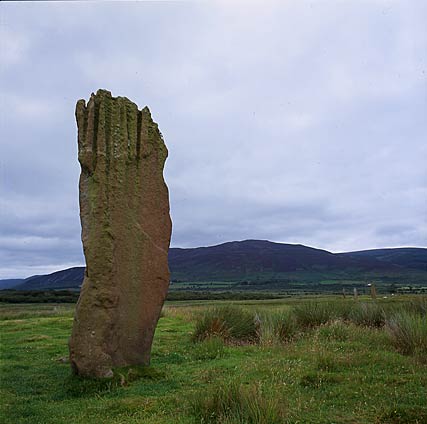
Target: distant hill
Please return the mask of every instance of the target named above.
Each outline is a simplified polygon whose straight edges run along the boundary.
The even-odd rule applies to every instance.
[[[342,256],[323,250],[300,245],[277,243],[258,240],[247,240],[230,242],[210,247],[186,249],[171,249],[169,257],[169,263],[174,277],[194,281],[202,279],[220,279],[233,280],[255,276],[277,274],[301,271],[340,270],[351,268],[355,270],[377,270],[392,269],[396,266],[390,262],[385,263],[374,258],[357,258]]]
[[[301,282],[319,285],[334,281],[344,282],[372,280],[388,283],[399,281],[406,283],[410,282],[427,284],[427,249],[419,248],[380,249],[336,254],[323,250],[296,244],[275,243],[261,240],[246,240],[229,242],[214,246],[184,249],[180,248],[171,248],[169,252],[169,264],[171,272],[171,280],[176,283],[185,282],[229,282],[235,285],[250,284],[254,287],[261,283],[265,289],[269,284],[276,289],[284,286],[281,282]],[[79,289],[83,279],[84,267],[76,267],[46,275],[34,276],[18,282],[15,288],[26,290],[66,289]]]
[[[2,279],[4,280],[0,280],[0,290],[8,289],[13,288],[22,283],[26,280],[23,279]]]
[[[82,283],[85,269],[84,267],[75,267],[59,271],[46,275],[39,275],[30,277],[24,280],[18,285],[14,287],[15,289],[26,290],[67,289],[79,289]]]

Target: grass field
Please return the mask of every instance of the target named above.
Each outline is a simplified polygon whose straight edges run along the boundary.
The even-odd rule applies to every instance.
[[[153,423],[265,423],[350,423],[427,423],[427,357],[425,347],[413,352],[402,352],[383,326],[371,327],[356,320],[326,317],[326,323],[309,325],[301,317],[313,304],[313,298],[290,298],[277,300],[237,302],[243,310],[257,317],[278,314],[297,317],[292,335],[285,340],[269,339],[267,329],[259,339],[242,342],[235,338],[221,338],[219,334],[198,342],[193,341],[195,329],[210,308],[227,305],[231,302],[185,302],[167,303],[157,329],[152,352],[152,362],[149,368],[118,371],[119,378],[109,381],[80,380],[71,376],[67,356],[67,341],[72,326],[73,305],[0,305],[1,345],[1,422],[5,424],[32,423]],[[375,304],[389,313],[404,309],[410,300],[404,296],[379,300]],[[322,313],[338,306],[340,312],[354,306],[353,300],[341,301],[330,298],[316,298],[317,303],[326,305]],[[426,314],[419,313],[421,332],[427,328]],[[373,302],[360,298],[359,302]]]

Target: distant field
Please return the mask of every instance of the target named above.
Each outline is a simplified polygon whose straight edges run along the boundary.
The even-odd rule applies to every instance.
[[[2,424],[41,423],[45,424],[116,423],[170,424],[175,423],[256,423],[263,424],[286,423],[347,423],[370,424],[427,423],[427,353],[423,350],[404,354],[400,352],[380,322],[377,327],[370,327],[351,318],[345,320],[334,318],[321,325],[297,324],[291,338],[279,342],[263,332],[262,337],[246,342],[218,337],[197,342],[191,341],[196,328],[200,328],[201,318],[212,307],[236,305],[261,321],[270,316],[299,316],[310,311],[315,301],[323,314],[335,309],[341,314],[357,306],[352,299],[342,300],[337,296],[238,301],[193,301],[167,302],[155,336],[151,367],[142,370],[134,380],[123,370],[124,378],[107,382],[83,381],[71,376],[67,356],[67,342],[71,329],[74,304],[0,304],[1,360],[1,409]],[[412,310],[411,302],[415,299],[416,311],[427,331],[427,319],[424,308],[427,301],[416,297],[396,296],[378,300],[374,305],[371,299],[360,297],[359,304],[368,304],[368,310],[383,311],[389,318],[399,311]],[[233,387],[248,395],[251,403],[260,409],[238,422],[235,415],[236,404],[230,401],[229,410],[222,418],[208,411],[218,410],[217,399]]]

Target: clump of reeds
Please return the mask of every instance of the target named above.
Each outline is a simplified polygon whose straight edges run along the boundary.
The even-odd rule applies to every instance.
[[[230,305],[225,306],[210,308],[203,312],[196,322],[196,327],[192,337],[193,341],[200,341],[215,336],[227,341],[254,342],[257,337],[257,327],[254,314],[237,306]]]
[[[417,313],[423,316],[427,316],[427,296],[417,296],[411,300],[407,306],[408,310],[414,312],[412,313]]]
[[[297,324],[294,316],[289,310],[280,312],[264,313],[257,315],[258,329],[257,328],[259,344],[268,345],[280,344],[292,340],[297,332]]]
[[[297,324],[302,328],[306,328],[315,327],[324,324],[333,319],[336,318],[336,312],[334,307],[330,303],[326,302],[317,302],[309,301],[295,307],[294,312]]]
[[[353,307],[349,316],[350,321],[356,324],[371,327],[382,327],[385,322],[385,313],[383,308],[376,303],[372,302],[370,303],[362,303],[358,304]]]
[[[386,320],[386,330],[389,335],[393,345],[403,354],[416,354],[422,356],[427,360],[427,317],[413,312],[406,311],[402,311],[395,314]]]
[[[351,331],[353,331],[349,324],[339,319],[330,322],[324,325],[319,328],[319,335],[323,338],[327,340],[345,341],[349,339]]]

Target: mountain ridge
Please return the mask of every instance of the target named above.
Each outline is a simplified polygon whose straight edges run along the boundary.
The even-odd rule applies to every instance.
[[[277,243],[266,240],[250,240],[224,242],[218,245],[193,248],[170,248],[169,253],[169,262],[172,282],[186,281],[190,282],[205,281],[227,281],[232,282],[293,280],[297,281],[302,278],[306,281],[318,282],[328,278],[341,278],[345,280],[357,279],[362,280],[371,275],[387,276],[387,281],[395,275],[405,278],[417,273],[417,279],[421,278],[427,281],[427,248],[392,248],[336,253],[299,244]],[[78,289],[83,279],[84,267],[74,267],[49,274],[29,277],[12,288],[23,290]]]

